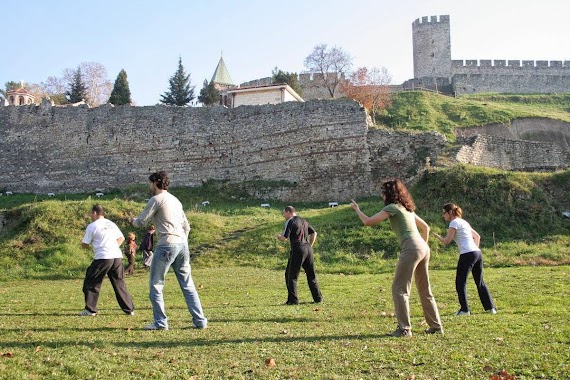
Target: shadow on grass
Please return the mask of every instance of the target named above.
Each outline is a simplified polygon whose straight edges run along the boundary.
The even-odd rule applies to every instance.
[[[199,339],[190,339],[187,341],[178,341],[166,342],[161,339],[152,342],[136,340],[126,341],[108,342],[107,345],[116,347],[141,349],[142,348],[172,348],[188,346],[211,346],[233,344],[264,343],[288,343],[303,342],[307,343],[314,342],[331,341],[329,342],[350,340],[357,341],[363,341],[371,339],[402,339],[391,337],[385,334],[360,334],[350,335],[347,334],[343,335],[328,335],[296,337],[288,336],[267,336],[256,338],[230,339],[218,339],[208,340],[203,338]],[[61,349],[62,347],[69,346],[75,347],[79,346],[92,347],[97,347],[101,345],[92,342],[76,340],[63,340],[46,342],[38,340],[25,342],[15,341],[0,341],[1,345],[13,348],[27,348],[40,346],[47,348]],[[82,329],[88,331],[119,331],[123,332],[125,328],[110,328],[100,327],[102,328]],[[158,336],[163,336],[172,332],[168,331],[144,331],[140,329],[141,333],[146,334],[158,334]],[[46,329],[41,331],[62,331],[62,329]]]

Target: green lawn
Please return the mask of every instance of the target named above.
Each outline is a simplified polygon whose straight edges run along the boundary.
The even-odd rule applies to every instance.
[[[309,303],[310,295],[304,277],[299,283],[301,306],[284,306],[286,295],[282,271],[239,267],[203,268],[196,264],[193,272],[210,325],[207,330],[190,329],[191,321],[174,276],[169,275],[165,292],[170,331],[143,331],[142,326],[151,321],[152,312],[147,296],[148,273],[140,267],[127,281],[137,307],[135,317],[124,315],[117,306],[110,284],[107,280],[103,284],[99,314],[96,318],[75,316],[83,307],[82,280],[14,280],[0,283],[0,379],[339,379],[488,379],[491,373],[504,369],[519,379],[570,379],[570,327],[567,322],[570,305],[570,266],[544,267],[492,268],[486,270],[485,276],[500,313],[494,316],[483,313],[472,281],[467,284],[473,313],[471,317],[453,317],[457,306],[453,270],[435,270],[431,272],[433,290],[439,305],[445,330],[445,336],[427,336],[421,333],[423,320],[415,289],[411,297],[414,336],[410,339],[384,337],[385,333],[395,328],[390,290],[392,273],[349,275],[329,273],[318,276],[326,302],[318,305]],[[273,358],[277,366],[270,368],[264,364],[267,358]]]

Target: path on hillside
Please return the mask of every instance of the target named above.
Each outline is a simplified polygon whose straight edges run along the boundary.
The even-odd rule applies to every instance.
[[[212,242],[200,244],[195,247],[190,249],[191,256],[198,256],[210,253],[208,251],[219,248],[226,243],[238,239],[246,233],[252,231],[261,225],[256,225],[243,228],[229,232],[223,235],[221,239]]]

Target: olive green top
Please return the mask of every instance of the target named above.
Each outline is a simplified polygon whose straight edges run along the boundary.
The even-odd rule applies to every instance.
[[[387,212],[390,216],[389,218],[391,227],[398,239],[400,244],[406,239],[413,237],[421,237],[415,222],[415,213],[407,210],[402,205],[393,203],[386,206],[381,210]]]

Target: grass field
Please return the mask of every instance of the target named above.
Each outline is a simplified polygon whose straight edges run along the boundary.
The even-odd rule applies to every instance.
[[[19,280],[0,284],[0,379],[417,379],[488,379],[491,374],[504,369],[519,379],[570,379],[570,327],[568,323],[570,304],[570,266],[487,269],[485,276],[500,312],[493,316],[484,313],[472,283],[467,283],[473,314],[469,317],[453,317],[458,306],[454,286],[454,270],[431,271],[432,286],[439,305],[445,330],[445,336],[428,336],[421,333],[425,327],[415,289],[411,295],[413,338],[391,338],[383,335],[395,328],[390,290],[392,274],[361,275],[319,274],[319,280],[326,302],[317,305],[309,303],[310,295],[304,278],[299,281],[301,305],[285,306],[286,293],[282,271],[238,267],[194,269],[194,275],[209,322],[207,330],[192,330],[190,318],[174,276],[169,274],[165,294],[170,324],[170,331],[145,331],[141,328],[153,318],[147,295],[147,271],[140,269],[126,281],[137,306],[135,317],[124,315],[117,305],[109,281],[104,282],[99,305],[99,315],[95,317],[75,316],[83,307],[82,280]],[[276,367],[266,367],[265,360],[273,358]]]

